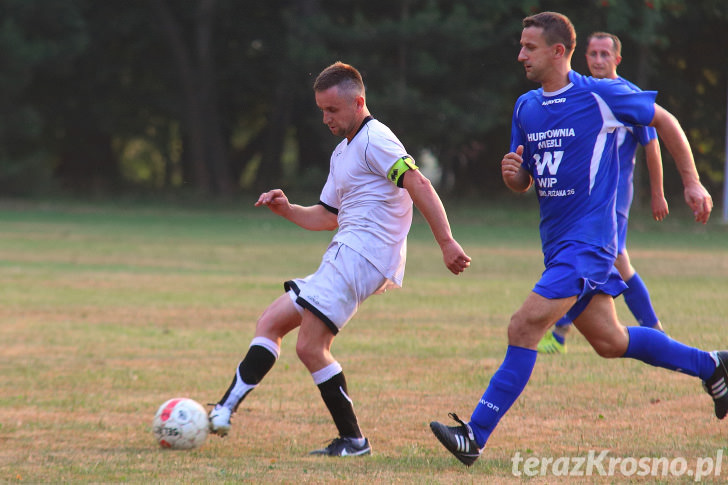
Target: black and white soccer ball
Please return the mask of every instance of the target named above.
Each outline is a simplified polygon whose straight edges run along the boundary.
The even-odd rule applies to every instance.
[[[205,441],[209,432],[209,421],[207,413],[201,404],[191,399],[182,397],[170,399],[162,404],[157,411],[153,421],[153,433],[156,440],[162,448],[177,449],[192,449],[201,446]]]

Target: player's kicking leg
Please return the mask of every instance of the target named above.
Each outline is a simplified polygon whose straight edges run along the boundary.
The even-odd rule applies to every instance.
[[[247,353],[238,366],[230,385],[221,399],[215,405],[209,415],[211,433],[223,437],[229,433],[231,426],[231,417],[248,394],[256,387],[277,361],[280,353],[280,341],[283,336],[300,325],[301,317],[291,300],[291,296],[287,293],[275,300],[264,312],[258,321],[256,335],[252,340]]]
[[[265,375],[274,365],[279,355],[280,350],[278,345],[269,339],[262,337],[255,337],[251,342],[248,352],[237,368],[236,373],[229,387],[223,397],[214,407],[209,416],[211,433],[224,437],[229,433],[231,426],[231,417],[247,394],[255,388]]]

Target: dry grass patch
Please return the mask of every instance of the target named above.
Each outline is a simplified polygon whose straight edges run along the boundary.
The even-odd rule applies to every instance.
[[[135,211],[72,206],[65,208],[0,205],[0,409],[0,483],[519,483],[512,473],[513,454],[544,457],[583,456],[591,450],[607,450],[616,457],[685,457],[689,463],[725,448],[728,428],[712,416],[712,404],[697,380],[627,360],[600,360],[578,334],[571,335],[567,356],[540,356],[530,384],[491,438],[483,458],[467,470],[444,451],[428,431],[430,420],[446,421],[449,410],[467,418],[504,356],[507,320],[528,293],[542,270],[537,230],[531,218],[517,212],[477,223],[456,212],[451,215],[456,233],[474,262],[470,270],[459,278],[448,275],[428,228],[418,221],[411,236],[405,288],[368,301],[334,344],[333,352],[344,367],[362,427],[373,444],[373,457],[335,461],[306,454],[331,439],[336,432],[311,378],[295,356],[294,336],[284,341],[280,360],[258,389],[241,405],[228,438],[211,437],[201,449],[185,453],[158,449],[149,430],[156,407],[169,398],[183,394],[204,404],[219,398],[250,341],[258,314],[280,293],[282,280],[314,271],[331,234],[304,234],[293,226],[256,212],[186,212],[167,209]],[[682,341],[710,349],[726,347],[725,318],[728,313],[728,231],[710,224],[696,248],[679,244],[686,228],[676,227],[676,236],[641,234],[630,255],[651,290],[657,311],[669,332]],[[627,476],[581,478],[574,483],[622,483]],[[565,479],[549,475],[529,479],[527,483],[557,483]],[[628,324],[633,319],[620,301],[619,313]]]

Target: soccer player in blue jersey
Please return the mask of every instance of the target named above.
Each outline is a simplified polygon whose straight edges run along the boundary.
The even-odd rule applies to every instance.
[[[653,125],[676,162],[684,187],[684,195],[698,222],[706,223],[712,210],[711,197],[700,182],[687,138],[675,117],[655,103],[656,92],[635,91],[621,82],[585,77],[571,70],[571,59],[576,41],[574,27],[566,16],[552,12],[544,12],[524,19],[518,59],[524,66],[527,78],[540,84],[541,88],[522,95],[516,102],[512,123],[511,151],[500,162],[504,181],[513,192],[524,192],[534,184],[540,207],[540,230],[546,269],[524,303],[512,316],[508,328],[508,346],[504,360],[494,375],[467,423],[450,414],[459,423],[452,427],[434,421],[429,426],[438,439],[455,457],[468,466],[476,461],[492,432],[527,384],[537,357],[536,345],[550,326],[566,313],[600,356],[607,358],[624,357],[698,377],[713,399],[716,417],[723,419],[728,411],[728,351],[708,352],[679,343],[660,331],[643,326],[625,327],[618,322],[613,299],[627,288],[614,267],[617,250],[615,203],[618,176],[616,130],[624,126]]]
[[[647,287],[631,263],[626,247],[628,219],[634,193],[633,178],[635,163],[635,155],[638,145],[643,146],[651,183],[651,204],[654,220],[661,221],[668,213],[668,205],[663,192],[662,164],[659,144],[656,131],[653,127],[634,126],[619,129],[617,136],[619,163],[619,179],[617,191],[616,207],[618,236],[618,254],[615,262],[615,266],[628,287],[622,295],[628,307],[640,325],[663,329],[653,307]],[[604,32],[594,32],[587,40],[586,60],[591,75],[596,78],[618,79],[637,91],[637,87],[617,74],[617,67],[621,61],[621,41],[617,36]],[[573,323],[566,316],[556,322],[553,331],[547,333],[538,344],[537,351],[544,353],[565,353],[567,349],[565,338]]]

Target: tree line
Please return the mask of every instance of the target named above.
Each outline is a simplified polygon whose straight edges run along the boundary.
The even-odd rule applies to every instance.
[[[517,61],[522,17],[544,10],[555,10],[570,16],[579,34],[573,68],[587,74],[583,43],[590,32],[603,29],[621,36],[624,60],[618,72],[644,89],[659,90],[658,102],[676,115],[687,131],[703,181],[715,195],[722,184],[728,68],[724,45],[728,45],[728,3],[723,0],[453,0],[105,0],[0,0],[0,191],[5,194],[32,194],[54,189],[79,193],[121,193],[134,190],[187,191],[207,195],[225,195],[277,187],[319,191],[335,141],[321,122],[311,88],[315,75],[337,59],[355,65],[364,76],[370,110],[393,129],[417,160],[437,162],[442,192],[484,197],[503,192],[498,163],[508,148],[513,103],[520,94],[532,88]],[[676,170],[666,167],[666,186],[680,186]]]

